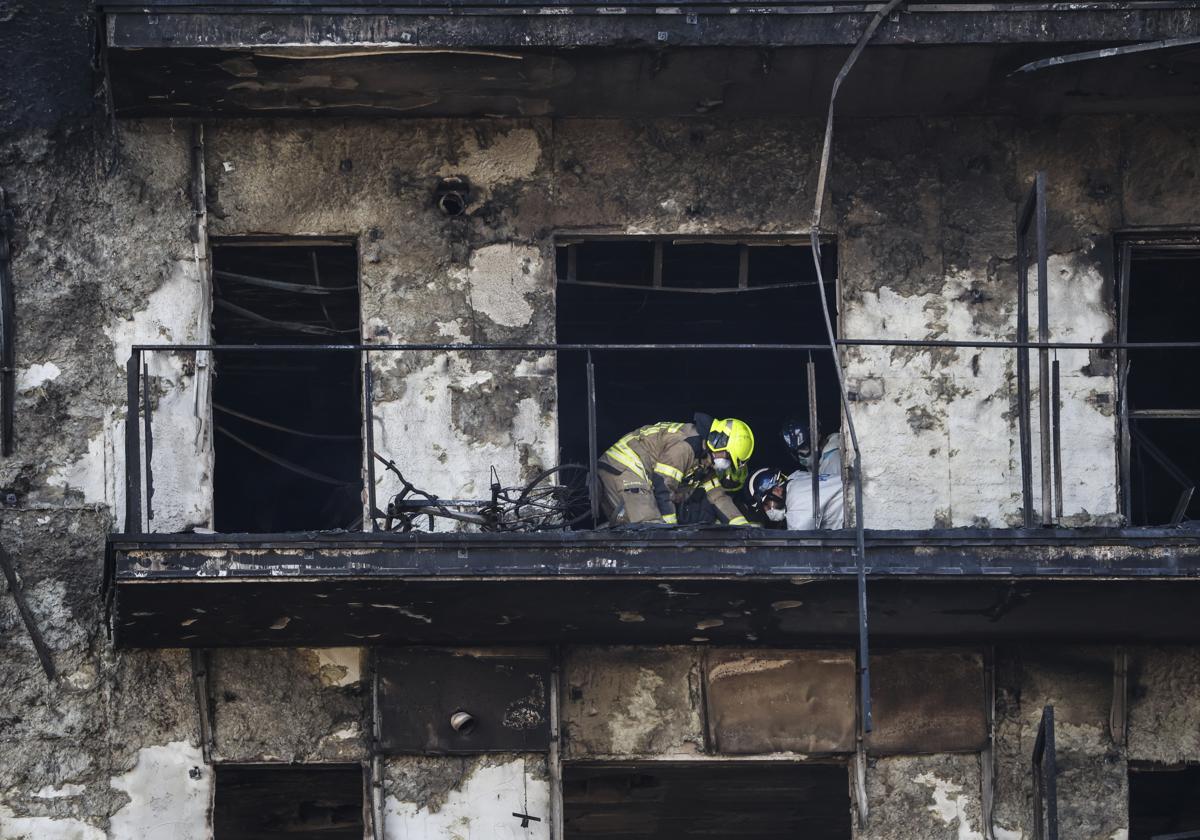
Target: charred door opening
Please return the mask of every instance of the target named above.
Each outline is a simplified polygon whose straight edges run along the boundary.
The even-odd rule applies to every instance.
[[[359,354],[341,351],[271,350],[271,345],[313,345],[359,342],[358,258],[353,244],[296,240],[281,243],[227,242],[213,244],[213,337],[218,345],[261,345],[263,350],[214,353],[213,417],[215,432],[214,500],[215,528],[225,532],[289,532],[355,527],[361,518],[361,411]]]
[[[825,343],[827,339],[810,247],[802,243],[662,240],[643,238],[567,241],[557,248],[557,335],[559,343],[643,343],[716,344]],[[628,431],[659,421],[691,421],[694,412],[745,420],[755,433],[756,445],[750,468],[773,467],[789,472],[796,468],[780,437],[785,418],[808,419],[806,353],[748,349],[728,350],[594,352],[598,448],[602,452]],[[588,463],[587,363],[581,354],[562,354],[558,370],[560,444],[563,462]],[[834,369],[828,352],[815,353],[819,425],[822,436],[840,430],[840,407]],[[832,241],[822,248],[826,293],[835,325],[837,250]]]
[[[1189,766],[1182,768],[1148,768],[1132,769],[1129,775],[1129,840],[1151,840],[1168,837],[1178,839],[1200,837],[1200,766]]]
[[[1124,503],[1131,525],[1163,525],[1200,517],[1200,501],[1192,491],[1200,475],[1200,448],[1194,444],[1200,434],[1200,379],[1190,373],[1192,363],[1200,360],[1197,351],[1128,350],[1122,354],[1121,377],[1124,411],[1122,456]],[[1135,342],[1200,341],[1200,322],[1194,314],[1200,309],[1200,240],[1184,242],[1159,241],[1125,242],[1121,250],[1121,340]]]
[[[360,765],[217,765],[215,772],[215,791],[213,817],[213,840],[362,840],[364,834],[363,811],[363,774]]]
[[[565,765],[563,773],[564,840],[591,840],[595,838],[641,838],[645,840],[684,840],[689,837],[711,840],[847,840],[851,837],[850,808],[847,772],[845,766],[772,762],[752,762],[669,764],[659,762],[617,765]]]

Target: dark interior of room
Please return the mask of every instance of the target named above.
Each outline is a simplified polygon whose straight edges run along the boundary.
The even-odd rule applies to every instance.
[[[361,516],[361,410],[359,360],[357,352],[278,351],[216,351],[213,402],[215,437],[214,501],[216,530],[224,532],[291,532],[355,527]],[[215,344],[303,345],[359,342],[358,258],[353,245],[290,241],[283,243],[216,243],[212,249],[213,281],[213,335]]]
[[[215,766],[215,790],[213,820],[213,840],[363,840],[363,777],[360,765],[234,765],[220,764]]]
[[[1193,832],[1192,836],[1200,836],[1200,765],[1174,769],[1151,769],[1131,770],[1129,777],[1129,840],[1148,840]]]
[[[661,242],[661,288],[655,288],[655,240],[637,239],[586,241],[575,245],[574,267],[567,245],[557,248],[557,325],[559,343],[822,343],[827,342],[811,249],[805,244],[752,245],[745,249],[745,269],[741,271],[741,244]],[[601,452],[630,430],[662,420],[691,421],[694,412],[744,419],[755,433],[756,446],[750,470],[766,466],[795,469],[779,433],[786,416],[808,417],[806,353],[797,351],[742,350],[640,351],[594,351],[598,448]],[[558,368],[560,445],[564,462],[588,463],[587,377],[585,353],[563,352]],[[839,429],[840,411],[834,368],[828,352],[814,352],[821,434]],[[829,243],[822,246],[822,266],[831,313],[836,327],[836,245]]]
[[[643,840],[684,840],[689,837],[710,840],[845,840],[851,836],[847,769],[840,764],[742,763],[599,765],[563,766],[564,840],[591,840],[595,838],[639,838]]]
[[[1131,342],[1200,341],[1200,250],[1157,250],[1135,251],[1129,268],[1126,310],[1126,339]],[[1200,419],[1179,417],[1148,418],[1130,417],[1131,446],[1130,450],[1131,522],[1136,525],[1163,525],[1171,522],[1185,485],[1195,483],[1200,476],[1200,448],[1195,444],[1200,435]],[[1200,378],[1191,373],[1191,361],[1200,359],[1200,351],[1130,350],[1128,354],[1127,404],[1130,410],[1200,410]],[[1194,495],[1185,511],[1184,519],[1200,519],[1200,497]]]

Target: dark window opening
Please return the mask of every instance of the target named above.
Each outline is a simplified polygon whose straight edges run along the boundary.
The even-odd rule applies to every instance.
[[[213,820],[214,840],[361,840],[364,835],[363,812],[363,775],[360,765],[310,765],[288,766],[251,765],[217,765],[215,771],[215,790]]]
[[[557,248],[557,334],[560,344],[641,343],[717,344],[826,343],[827,336],[810,248],[805,244],[680,243],[642,239],[585,242]],[[757,439],[750,470],[770,466],[790,472],[795,466],[781,439],[781,427],[786,417],[808,418],[806,352],[745,349],[730,350],[594,352],[598,448],[601,452],[630,430],[659,421],[690,421],[696,412],[745,420]],[[559,436],[563,462],[588,463],[587,379],[584,353],[563,353],[558,363]],[[824,436],[840,429],[840,408],[834,368],[829,352],[814,352],[820,432]],[[828,242],[821,251],[831,318],[836,326],[836,246]]]
[[[1187,493],[1200,476],[1200,448],[1194,445],[1200,433],[1200,379],[1189,374],[1191,360],[1200,360],[1200,351],[1176,351],[1130,350],[1125,353],[1123,384],[1127,405],[1125,503],[1132,525],[1161,525],[1200,517],[1200,499]],[[1200,341],[1200,321],[1194,315],[1200,308],[1200,248],[1136,247],[1125,245],[1122,272],[1122,338],[1130,342]]]
[[[359,358],[353,351],[223,351],[214,354],[213,416],[215,429],[214,512],[216,529],[225,532],[290,532],[356,527],[361,519],[361,412]],[[352,245],[294,241],[283,244],[218,243],[213,245],[213,335],[215,344],[292,345],[359,343],[358,255]]]
[[[1129,775],[1129,840],[1152,840],[1176,836],[1181,840],[1185,837],[1200,837],[1200,766],[1190,766],[1180,769],[1133,769]]]
[[[847,771],[843,766],[745,762],[713,764],[658,764],[563,766],[564,840],[589,840],[593,838],[641,838],[645,840],[682,840],[693,837],[708,840],[849,840],[851,833]]]

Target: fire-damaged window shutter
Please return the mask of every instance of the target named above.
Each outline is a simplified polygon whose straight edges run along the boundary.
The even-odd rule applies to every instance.
[[[526,649],[517,650],[459,651],[442,649],[406,648],[378,651],[380,746],[385,754],[464,754],[506,752],[546,752],[550,743],[550,700],[551,660],[547,654]]]

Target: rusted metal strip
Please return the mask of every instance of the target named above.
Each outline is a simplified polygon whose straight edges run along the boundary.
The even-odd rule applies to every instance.
[[[21,582],[17,575],[13,559],[6,549],[0,546],[0,565],[23,622],[32,642],[40,662],[48,680],[53,681],[56,676],[56,670],[52,655],[39,629],[34,615],[27,602]]]
[[[374,401],[373,390],[373,372],[369,353],[363,353],[363,404],[364,442],[367,453],[374,454],[373,406]],[[375,516],[377,509],[375,459],[369,455],[366,459],[366,470],[368,514],[364,519],[364,530],[375,530]]]
[[[593,528],[599,524],[600,512],[600,507],[598,473],[598,452],[595,377],[592,355],[589,351],[587,358],[587,376],[589,455],[588,468],[589,496]]]
[[[138,428],[140,393],[141,353],[134,348],[127,363],[127,397],[125,431],[126,508],[125,513],[125,532],[129,534],[140,534],[142,529],[141,464],[141,445]]]
[[[1064,515],[1062,457],[1061,434],[1061,387],[1060,364],[1059,359],[1054,359],[1051,368],[1051,406],[1053,465],[1053,472],[1055,523],[1061,523]]]
[[[204,762],[211,765],[215,748],[213,717],[213,703],[210,687],[211,658],[208,649],[191,649],[191,663],[194,693],[197,710],[201,749]]]
[[[15,360],[14,303],[10,240],[12,225],[12,213],[7,209],[5,192],[0,188],[0,452],[6,457],[13,453],[14,444],[15,388]]]
[[[1048,348],[1042,347],[1039,351],[1039,431],[1042,525],[1053,522],[1054,494],[1052,467],[1052,459],[1050,389],[1050,357]],[[1035,225],[1037,257],[1038,304],[1038,340],[1043,343],[1049,342],[1047,209],[1046,204],[1046,172],[1039,170],[1035,177]]]
[[[153,501],[154,491],[152,467],[153,457],[152,410],[150,388],[150,378],[147,364],[142,365],[142,392],[145,458],[146,514],[148,523],[153,520]]]

